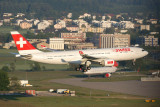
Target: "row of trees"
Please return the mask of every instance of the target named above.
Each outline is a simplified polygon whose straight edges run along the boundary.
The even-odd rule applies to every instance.
[[[8,76],[8,72],[12,72],[15,71],[15,64],[13,63],[11,63],[7,66],[3,66],[1,70],[0,68],[0,91],[2,91],[15,90],[20,89],[20,85],[17,77],[13,77],[9,78]],[[31,69],[29,70],[34,71],[38,71],[45,70],[45,66],[42,66],[42,67],[38,64],[40,63],[35,62],[31,64],[30,65]]]
[[[1,13],[7,12],[18,13],[16,12],[21,12],[27,14],[27,17],[34,17],[34,15],[42,18],[49,17],[53,17],[58,18],[56,17],[62,16],[70,12],[74,13],[74,15],[78,16],[78,15],[83,13],[85,12],[102,14],[107,13],[135,13],[139,12],[146,13],[154,13],[158,15],[160,9],[159,4],[160,6],[160,1],[158,0],[75,0],[31,0],[1,0],[0,3],[0,7]]]
[[[32,62],[34,63],[29,63],[30,67],[30,71],[45,71],[46,69],[46,67],[44,66],[39,66],[41,65],[37,62]],[[2,71],[9,72],[14,72],[16,68],[16,67],[15,63],[11,63],[7,65],[6,65],[1,68]]]

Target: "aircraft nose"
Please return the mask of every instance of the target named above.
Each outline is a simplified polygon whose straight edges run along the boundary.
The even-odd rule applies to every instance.
[[[145,56],[149,54],[147,53],[149,52],[145,51]]]

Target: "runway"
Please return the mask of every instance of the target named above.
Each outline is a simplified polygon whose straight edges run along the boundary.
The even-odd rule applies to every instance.
[[[103,90],[108,91],[117,92],[127,94],[142,96],[151,98],[160,98],[160,82],[144,82],[136,80],[128,81],[109,82],[84,82],[85,78],[69,78],[65,79],[58,79],[50,80],[50,82],[54,82],[58,83],[71,85],[76,86],[84,87],[87,88]]]

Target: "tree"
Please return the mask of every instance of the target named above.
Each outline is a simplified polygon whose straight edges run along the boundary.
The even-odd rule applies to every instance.
[[[44,66],[42,66],[42,71],[45,71],[46,69],[46,67]]]
[[[115,32],[115,28],[111,27],[112,28],[106,28],[106,29],[105,33],[109,34],[113,34]]]
[[[31,69],[31,71],[41,71],[41,68],[38,62],[35,62],[30,65]]]
[[[10,69],[13,73],[15,70],[15,66],[16,68],[15,63],[10,63]]]
[[[20,88],[20,84],[18,78],[16,77],[11,77],[10,81],[11,81],[10,85],[10,89],[13,90],[18,90]]]
[[[3,71],[10,72],[11,71],[8,66],[3,66],[2,69]]]
[[[8,86],[10,82],[9,81],[8,75],[7,72],[6,72],[2,70],[0,70],[0,91],[4,91],[8,90]]]

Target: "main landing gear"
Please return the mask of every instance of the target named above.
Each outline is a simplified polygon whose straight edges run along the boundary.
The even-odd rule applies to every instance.
[[[80,65],[80,66],[76,68],[76,71],[88,72],[86,71],[91,69],[91,67],[90,66],[86,67],[85,65]]]
[[[81,70],[83,72],[88,72],[86,71],[91,69],[90,64],[91,66],[91,62],[90,61],[86,61],[85,64],[86,65],[78,65],[80,66],[76,68],[76,71],[80,71]]]
[[[132,62],[132,65],[135,65],[136,60],[135,58]]]

